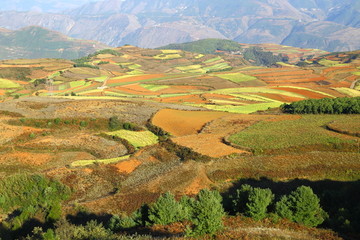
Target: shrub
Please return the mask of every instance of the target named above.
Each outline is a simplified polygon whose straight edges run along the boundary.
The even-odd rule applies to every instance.
[[[320,201],[316,194],[314,194],[311,188],[306,186],[301,186],[294,191],[289,194],[282,197],[279,202],[276,203],[276,212],[280,217],[289,219],[289,220],[306,225],[307,226],[313,227],[317,226],[323,222],[327,216],[326,212],[322,209],[319,203]]]
[[[59,123],[60,125],[61,119],[60,118],[56,118],[55,120],[54,118],[54,123],[58,125]]]
[[[6,214],[11,213],[13,217],[4,222],[9,229],[15,230],[21,228],[22,224],[36,215],[39,219],[40,215],[49,222],[57,220],[61,214],[61,201],[65,200],[69,197],[70,191],[68,187],[58,182],[51,180],[39,175],[27,175],[24,174],[20,175],[14,175],[6,178],[0,181],[0,213]]]
[[[181,215],[182,211],[182,207],[180,203],[179,203],[175,200],[174,195],[169,192],[168,192],[163,195],[159,197],[157,201],[151,205],[150,206],[149,211],[149,215],[148,217],[151,222],[151,223],[156,224],[165,225],[176,222],[182,220],[183,220]]]
[[[88,124],[88,122],[86,121],[80,121],[80,126],[82,127],[86,127]]]
[[[109,130],[113,131],[118,130],[122,128],[122,124],[123,124],[118,118],[117,116],[112,116],[114,117],[110,117],[109,120],[108,124],[109,128]]]
[[[239,190],[238,188],[235,193],[231,198],[233,206],[233,211],[238,213],[242,213],[246,216],[253,218],[256,220],[260,220],[266,217],[267,212],[267,208],[271,203],[273,201],[274,197],[270,189],[253,188],[249,185],[242,185]]]
[[[222,198],[218,191],[210,191],[205,189],[200,191],[197,197],[198,200],[193,203],[191,220],[193,224],[192,228],[187,228],[187,235],[194,236],[198,236],[206,234],[213,234],[219,230],[223,228],[223,224],[222,219],[225,214],[222,204]]]
[[[36,134],[35,133],[31,133],[30,132],[29,137],[33,139],[36,138]]]

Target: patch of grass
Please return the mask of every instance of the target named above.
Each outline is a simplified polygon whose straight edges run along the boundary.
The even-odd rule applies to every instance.
[[[327,67],[333,66],[339,64],[339,62],[335,61],[333,61],[325,59],[321,59],[318,63],[324,66],[329,66]]]
[[[195,59],[199,59],[205,56],[206,55],[200,54],[194,57]]]
[[[211,66],[202,68],[207,72],[213,72],[220,71],[231,70],[232,68],[228,63],[224,62],[222,63],[221,63]]]
[[[169,88],[169,86],[164,85],[160,85],[144,84],[140,84],[140,86],[151,91],[157,91]]]
[[[343,88],[333,88],[337,91],[346,95],[353,97],[360,97],[360,91],[358,90],[342,87]]]
[[[109,77],[107,76],[99,76],[101,77],[88,78],[89,80],[93,80],[99,82],[103,82]]]
[[[187,71],[192,70],[199,69],[203,66],[199,65],[188,65],[190,66],[185,66],[177,67],[175,68],[181,71]]]
[[[223,89],[212,91],[212,93],[216,93],[228,95],[226,94],[236,94],[241,93],[239,94],[248,93],[269,93],[287,95],[285,96],[295,97],[304,98],[302,95],[282,90],[266,88],[262,87],[246,87],[242,88],[235,88]]]
[[[0,88],[17,88],[21,86],[19,84],[7,79],[0,78]]]
[[[84,86],[86,82],[84,81],[86,80],[81,80],[77,81],[74,81],[70,82],[70,87],[72,88],[82,86]]]
[[[125,139],[126,140],[135,147],[140,148],[138,147],[143,147],[155,144],[158,142],[158,138],[156,135],[149,131],[137,131],[121,130],[117,130],[119,131],[105,133],[108,135],[113,136],[114,136]]]
[[[360,71],[356,72],[352,72],[353,75],[360,76]]]
[[[182,58],[182,56],[180,54],[176,53],[174,54],[162,54],[154,56],[155,59],[164,60],[170,60],[175,59]]]
[[[206,63],[210,63],[215,62],[223,59],[220,57],[216,57],[214,58],[209,59],[203,62]]]
[[[70,164],[71,167],[82,167],[95,164],[107,164],[114,163],[128,159],[130,156],[131,155],[128,155],[124,156],[115,158],[105,159],[87,160],[81,160],[75,161]]]
[[[180,53],[180,50],[176,50],[166,49],[164,50],[160,50],[163,52],[161,53],[168,54],[173,54]]]
[[[256,80],[257,78],[252,76],[240,73],[230,73],[226,74],[221,74],[213,75],[227,80],[229,80],[236,83],[239,82],[249,81]]]
[[[204,107],[212,110],[229,112],[232,113],[239,113],[246,114],[255,112],[269,109],[270,108],[274,108],[278,107],[283,103],[275,101],[274,102],[260,103],[245,105],[241,106],[225,105],[220,106],[218,105],[201,105],[201,107]]]
[[[240,132],[230,136],[229,140],[238,145],[255,149],[279,149],[305,145],[328,144],[354,143],[355,141],[342,138],[340,134],[336,135],[324,128],[323,126],[337,119],[346,119],[349,121],[353,121],[351,116],[327,115],[302,115],[301,119],[293,120],[288,120],[276,122],[259,122]]]

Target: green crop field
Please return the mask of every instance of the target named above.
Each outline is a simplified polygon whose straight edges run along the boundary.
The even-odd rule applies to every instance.
[[[227,94],[236,94],[241,93],[239,94],[248,93],[268,93],[279,94],[287,96],[294,97],[304,98],[302,95],[282,90],[266,88],[262,87],[245,87],[243,88],[233,88],[216,90],[212,91],[212,93]]]
[[[95,164],[106,164],[115,163],[124,160],[128,159],[130,156],[131,155],[128,155],[124,156],[115,158],[105,159],[87,160],[81,160],[75,161],[70,164],[71,167],[82,167]]]
[[[279,149],[305,145],[327,144],[350,143],[355,143],[355,141],[347,138],[343,138],[341,134],[336,134],[324,128],[323,126],[335,120],[352,121],[356,121],[353,116],[343,115],[302,115],[300,119],[294,120],[288,120],[276,122],[259,122],[240,132],[230,136],[230,141],[238,145],[255,149]]]
[[[337,91],[346,95],[353,97],[360,97],[360,91],[355,89],[346,88],[342,87],[343,88],[333,88]]]
[[[173,54],[161,54],[153,57],[156,59],[163,60],[169,60],[181,58],[183,57],[179,54],[177,53]]]
[[[220,106],[218,105],[195,105],[200,107],[204,107],[208,109],[219,111],[223,111],[233,113],[238,113],[245,114],[252,113],[257,111],[266,110],[269,108],[274,108],[278,107],[283,103],[275,101],[273,102],[260,103],[245,105],[241,106],[225,105]]]
[[[339,64],[339,62],[335,61],[333,61],[325,59],[321,59],[319,62],[319,64],[324,65],[322,66],[327,66],[329,67],[334,66]]]
[[[157,91],[169,88],[170,87],[165,85],[161,85],[145,84],[140,84],[140,86],[151,91],[155,91],[153,92]]]
[[[87,79],[95,81],[99,82],[103,82],[109,77],[107,76],[102,76],[98,77],[89,78]]]
[[[86,85],[86,84],[85,80],[81,80],[77,81],[74,81],[70,82],[70,87],[72,88]]]
[[[120,130],[118,131],[105,133],[111,136],[115,136],[126,140],[135,147],[139,148],[140,147],[144,147],[150,145],[156,144],[158,141],[158,137],[151,132],[149,131],[134,131],[124,130]]]
[[[217,58],[212,58],[205,61],[203,62],[206,63],[210,63],[215,62],[223,59],[220,57],[215,57]]]
[[[0,78],[0,88],[17,88],[21,86],[17,83],[7,79]]]
[[[227,74],[221,74],[213,75],[224,79],[229,80],[236,83],[239,82],[241,82],[254,80],[258,79],[255,77],[240,73],[229,73]]]
[[[161,49],[162,53],[167,54],[174,54],[179,53],[182,51],[178,50],[164,49],[166,50],[162,50]]]

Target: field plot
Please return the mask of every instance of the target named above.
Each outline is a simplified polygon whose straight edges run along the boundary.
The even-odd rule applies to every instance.
[[[168,109],[163,109],[156,113],[152,120],[152,123],[157,126],[161,127],[161,128],[175,136],[183,136],[197,133],[206,123],[213,120],[230,114],[228,113],[219,112],[201,111],[187,111]]]
[[[302,119],[277,122],[260,122],[236,134],[233,135],[228,139],[238,145],[251,148],[260,151],[271,149],[287,149],[296,147],[316,145],[347,144],[356,144],[356,138],[346,136],[346,135],[335,133],[325,129],[323,126],[337,119],[342,119],[345,121],[354,122],[352,121],[358,122],[358,117],[354,119],[354,117],[345,115],[341,116],[329,115],[304,115],[300,118]]]
[[[158,137],[151,132],[149,131],[137,131],[121,130],[117,130],[119,131],[105,133],[111,136],[115,136],[126,140],[135,147],[138,148],[156,144],[158,141]]]
[[[216,74],[215,76],[228,80],[229,80],[236,83],[245,81],[249,81],[256,80],[257,78],[253,76],[251,76],[241,73],[228,73],[226,74]]]
[[[0,78],[0,88],[6,89],[11,88],[17,88],[21,86],[17,83],[13,81],[6,79],[4,79]]]

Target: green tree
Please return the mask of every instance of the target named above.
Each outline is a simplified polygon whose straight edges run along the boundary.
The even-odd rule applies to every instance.
[[[182,220],[181,218],[182,208],[181,204],[176,201],[174,197],[174,195],[169,192],[167,192],[159,197],[158,200],[149,207],[149,215],[148,217],[151,222],[151,223],[156,224],[165,225]]]
[[[326,212],[322,209],[320,205],[320,201],[316,194],[314,194],[311,188],[306,186],[301,186],[294,191],[289,194],[282,197],[279,202],[276,203],[276,212],[280,217],[289,219],[289,220],[306,225],[307,226],[313,227],[317,226],[323,222],[327,216]]]
[[[234,212],[242,213],[246,216],[253,218],[256,220],[260,220],[266,217],[267,211],[268,206],[270,205],[274,198],[274,193],[273,195],[270,189],[253,188],[249,185],[245,184],[240,187],[235,193],[232,197],[233,208]]]
[[[192,216],[191,220],[193,224],[192,229],[187,229],[187,235],[193,236],[197,236],[207,234],[213,234],[219,230],[223,228],[223,224],[222,219],[225,214],[222,204],[222,198],[218,191],[211,191],[204,189],[206,190],[201,190],[197,197],[197,201],[193,202]]]

